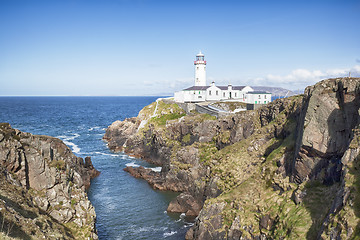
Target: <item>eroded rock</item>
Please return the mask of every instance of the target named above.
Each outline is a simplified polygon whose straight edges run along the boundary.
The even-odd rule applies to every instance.
[[[93,166],[90,158],[86,158],[85,164],[82,158],[76,157],[66,145],[60,140],[49,136],[33,135],[29,133],[24,133],[18,130],[12,129],[10,125],[5,123],[0,123],[0,132],[3,137],[0,142],[0,168],[4,170],[5,181],[1,183],[3,187],[0,192],[0,198],[4,197],[5,204],[16,205],[13,209],[12,213],[9,212],[1,213],[0,218],[4,218],[4,221],[10,221],[16,212],[20,211],[21,214],[19,222],[25,223],[18,226],[18,231],[22,231],[26,234],[35,235],[35,239],[43,236],[47,239],[60,239],[47,234],[42,227],[53,228],[40,219],[37,225],[39,229],[33,229],[27,224],[29,216],[22,214],[22,210],[24,202],[29,201],[29,208],[37,207],[36,214],[43,216],[46,220],[50,216],[57,221],[56,224],[60,224],[55,232],[59,233],[63,232],[63,239],[84,238],[85,235],[97,239],[95,224],[96,215],[93,207],[87,197],[85,190],[86,187],[90,186],[90,179],[100,174]],[[79,235],[74,235],[65,230],[65,224],[72,223],[76,224],[81,222],[83,225],[77,225],[78,230],[74,231]],[[18,196],[20,191],[19,201],[24,201],[18,204],[16,198],[10,201],[7,196],[15,198],[16,194],[11,194],[6,190],[10,191],[12,183],[16,183],[19,187],[15,191]],[[74,226],[70,224],[68,227]],[[83,228],[86,224],[87,228]],[[63,230],[61,230],[61,223]]]

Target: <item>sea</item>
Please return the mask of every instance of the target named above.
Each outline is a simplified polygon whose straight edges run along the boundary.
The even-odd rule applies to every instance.
[[[9,122],[13,128],[34,134],[47,135],[59,138],[71,149],[75,155],[83,158],[90,156],[94,165],[101,173],[98,177],[92,180],[90,189],[88,191],[88,196],[95,209],[97,217],[96,226],[100,240],[159,239],[184,239],[186,231],[193,225],[193,220],[185,218],[185,214],[167,213],[166,209],[170,201],[176,197],[178,193],[153,190],[145,180],[135,178],[122,170],[127,166],[142,166],[151,168],[155,171],[160,171],[161,167],[152,165],[140,159],[134,158],[122,153],[111,152],[102,138],[107,127],[114,121],[136,116],[143,107],[155,101],[159,97],[0,97],[0,122]]]

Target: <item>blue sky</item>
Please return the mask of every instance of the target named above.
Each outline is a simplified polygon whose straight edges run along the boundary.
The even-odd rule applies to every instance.
[[[208,83],[214,81],[218,84],[279,86],[293,90],[302,89],[322,79],[330,77],[345,76],[350,70],[353,76],[360,76],[360,1],[335,0],[319,1],[202,1],[118,0],[97,1],[65,0],[40,1],[0,0],[0,95],[158,95],[171,93],[193,85],[194,66],[193,61],[200,49],[204,54],[207,61],[207,71]]]

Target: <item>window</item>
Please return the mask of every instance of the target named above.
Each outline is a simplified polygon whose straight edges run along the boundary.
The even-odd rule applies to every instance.
[[[218,90],[216,90],[216,95],[218,95]]]
[[[199,70],[199,67],[197,67],[197,70]]]
[[[255,101],[255,104],[257,104],[257,101]]]
[[[209,95],[211,95],[211,90],[209,90]]]
[[[197,94],[195,92],[194,90],[194,94]]]
[[[264,95],[265,100],[267,97],[267,95]]]
[[[266,104],[266,101],[264,101],[264,104]]]
[[[223,94],[223,97],[225,97],[225,91]]]
[[[259,95],[258,98],[261,99],[261,95]]]
[[[201,94],[200,90],[199,93],[200,94]]]
[[[235,93],[235,97],[237,97],[237,93]]]

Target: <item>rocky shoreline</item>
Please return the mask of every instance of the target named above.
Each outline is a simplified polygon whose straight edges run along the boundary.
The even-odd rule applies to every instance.
[[[30,134],[14,129],[7,123],[0,123],[0,176],[1,180],[0,193],[0,222],[2,223],[0,231],[0,238],[5,237],[9,239],[15,238],[26,239],[98,239],[95,226],[96,216],[94,208],[88,199],[86,190],[90,185],[90,180],[100,174],[93,166],[90,157],[83,159],[75,156],[71,151],[61,140],[48,136]]]
[[[186,233],[186,239],[290,239],[294,238],[307,239],[350,239],[360,233],[360,228],[357,223],[360,219],[360,215],[357,210],[360,173],[358,169],[360,162],[360,119],[359,115],[360,99],[360,78],[339,78],[324,80],[306,89],[304,95],[277,100],[257,110],[242,112],[217,119],[208,115],[193,112],[187,113],[176,104],[168,100],[161,100],[143,108],[137,117],[114,122],[106,131],[104,138],[111,150],[124,152],[144,159],[163,167],[159,174],[148,169],[128,167],[124,169],[134,176],[145,179],[154,189],[177,191],[182,193],[169,204],[168,211],[185,213],[189,216],[198,216],[194,226]]]

